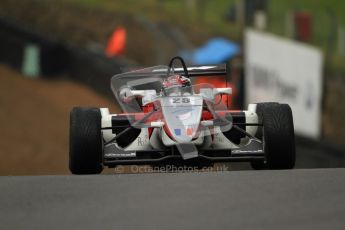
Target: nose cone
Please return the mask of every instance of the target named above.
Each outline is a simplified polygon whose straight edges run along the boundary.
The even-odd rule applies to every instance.
[[[198,129],[201,117],[202,111],[202,98],[190,97],[190,100],[183,100],[183,98],[177,97],[171,97],[169,98],[164,98],[161,104],[162,106],[162,111],[165,119],[165,123],[175,141],[179,143],[190,143],[195,135]],[[182,101],[188,101],[188,103],[182,103]]]

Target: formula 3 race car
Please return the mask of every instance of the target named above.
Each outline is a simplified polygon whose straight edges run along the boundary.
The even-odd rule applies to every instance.
[[[115,75],[111,80],[111,88],[123,113],[111,115],[108,108],[74,107],[70,114],[70,142],[69,163],[70,171],[74,174],[97,174],[102,172],[104,166],[111,167],[122,165],[184,165],[201,167],[210,166],[216,162],[238,162],[249,161],[254,169],[290,169],[294,167],[295,161],[295,144],[293,120],[291,109],[288,104],[270,103],[249,104],[248,109],[243,111],[233,111],[228,109],[228,105],[222,101],[222,97],[231,95],[232,88],[215,88],[211,83],[193,84],[193,79],[199,76],[209,76],[226,75],[226,65],[202,66],[192,66],[187,68],[183,60],[179,57],[174,57],[168,66],[158,66]],[[181,62],[179,67],[175,67],[177,61]]]

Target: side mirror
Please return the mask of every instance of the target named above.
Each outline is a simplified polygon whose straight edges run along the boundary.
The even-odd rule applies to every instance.
[[[142,104],[145,105],[146,105],[155,101],[157,98],[158,97],[157,94],[156,90],[142,90],[143,92]]]
[[[222,94],[231,95],[232,93],[232,88],[214,88],[213,90],[214,96],[217,95]]]
[[[131,100],[136,97],[141,97],[143,105],[145,105],[154,101],[157,97],[157,95],[156,90],[132,90],[129,88],[123,88],[122,90],[121,88],[119,95],[121,99],[123,102],[127,102]]]
[[[133,95],[130,88],[126,87],[124,88],[122,88],[119,93],[119,97],[122,102],[126,103],[130,101],[133,96]]]
[[[205,100],[212,101],[214,100],[214,94],[213,90],[215,89],[209,88],[201,88],[200,90],[200,94]]]
[[[204,88],[200,89],[200,94],[204,99],[209,101],[213,101],[215,96],[221,94],[231,95],[232,93],[232,89],[230,88]]]

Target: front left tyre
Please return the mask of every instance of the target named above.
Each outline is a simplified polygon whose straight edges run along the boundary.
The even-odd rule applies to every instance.
[[[101,113],[98,108],[80,107],[74,107],[70,113],[70,117],[69,156],[69,165],[70,171],[74,174],[97,174],[101,173],[103,169],[102,162],[102,148],[101,117]]]
[[[265,160],[259,161],[252,161],[251,165],[253,169],[290,169],[294,168],[296,156],[295,140],[293,118],[292,111],[289,105],[285,104],[271,103],[259,103],[257,106],[257,111],[259,122],[263,124],[263,128],[259,130],[256,136],[262,140],[264,144]]]

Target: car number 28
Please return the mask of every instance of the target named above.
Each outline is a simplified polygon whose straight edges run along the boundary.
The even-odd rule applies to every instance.
[[[181,97],[175,97],[177,98],[172,98],[171,104],[172,103],[176,104],[183,103],[190,103],[190,98],[185,97],[179,98]]]

